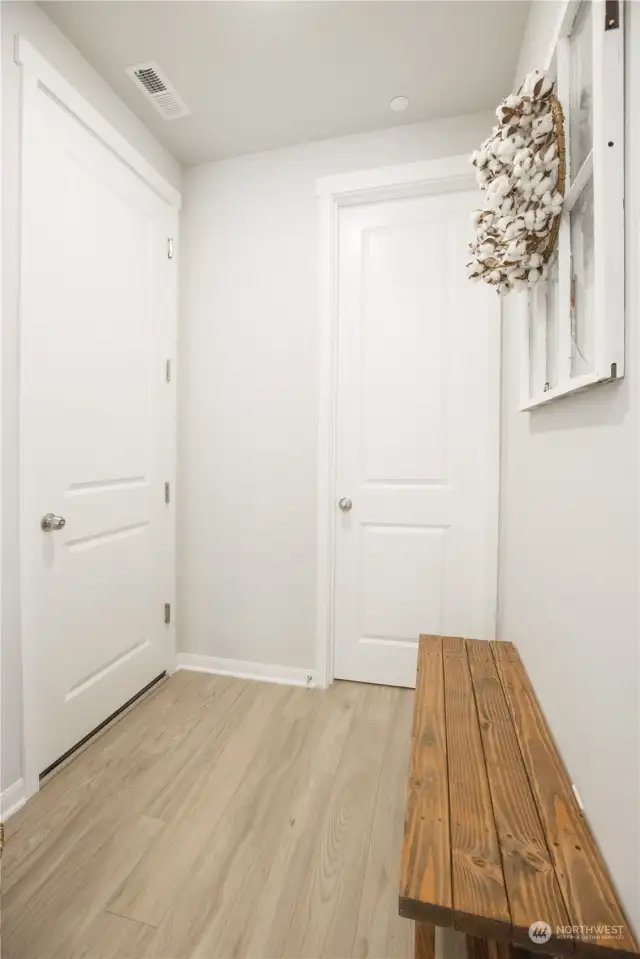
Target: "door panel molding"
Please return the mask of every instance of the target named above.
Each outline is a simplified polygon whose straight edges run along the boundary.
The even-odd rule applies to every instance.
[[[180,194],[155,169],[24,37],[16,35],[15,61],[21,68],[22,83],[21,94],[20,160],[22,170],[23,188],[20,198],[19,220],[23,225],[27,201],[25,193],[38,153],[42,154],[44,133],[38,127],[40,97],[47,96],[143,183],[161,203],[163,211],[161,221],[169,236],[177,239],[178,215],[181,203]],[[31,595],[28,579],[27,552],[24,548],[27,519],[21,506],[19,566],[20,570],[21,645],[23,710],[23,769],[24,791],[27,799],[38,791],[41,766],[37,693],[39,656],[33,620],[28,611]],[[176,407],[175,381],[165,390],[157,406],[157,434],[153,434],[161,452],[163,479],[175,484],[176,463],[175,434]],[[177,257],[162,280],[162,299],[167,306],[162,331],[162,354],[174,358],[177,339]],[[163,583],[164,600],[175,603],[175,545],[174,510],[172,506],[160,525],[163,555],[170,557]],[[168,669],[173,669],[175,662],[175,625],[166,627],[164,652]],[[124,476],[98,485],[119,490],[124,484],[135,495],[141,477]],[[19,334],[22,339],[29,310],[24,287],[19,306]],[[23,235],[20,239],[20,283],[25,285],[25,264],[29,255],[25,246],[29,239]],[[19,404],[21,447],[26,420],[22,393],[23,373],[21,368]],[[95,493],[93,488],[69,491],[77,497]],[[25,463],[21,454],[20,473],[22,491]],[[34,517],[29,517],[29,531]]]
[[[338,301],[338,216],[341,208],[367,203],[462,191],[475,188],[475,178],[465,154],[396,166],[359,171],[316,180],[318,204],[320,331],[320,402],[318,436],[318,470],[316,622],[316,683],[325,689],[333,682],[335,654],[335,577],[337,498],[344,493],[336,488],[337,473]],[[485,639],[494,639],[497,609],[501,366],[501,345],[500,322],[491,325],[490,352],[494,366],[490,371],[490,394],[486,399],[493,414],[491,418],[490,454],[495,466],[491,473],[486,509],[491,534],[487,539],[485,562],[486,596]]]

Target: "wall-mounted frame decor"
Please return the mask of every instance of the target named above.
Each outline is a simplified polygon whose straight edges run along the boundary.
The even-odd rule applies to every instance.
[[[540,65],[546,76],[555,81],[555,91],[563,110],[566,154],[566,180],[558,238],[545,281],[517,295],[521,342],[520,409],[529,410],[596,383],[621,378],[624,373],[624,81],[623,4],[617,0],[572,0],[564,4],[546,64]]]

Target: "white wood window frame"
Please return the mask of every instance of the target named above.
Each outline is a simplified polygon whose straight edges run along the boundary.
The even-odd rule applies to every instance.
[[[527,411],[598,383],[621,378],[624,374],[625,311],[624,306],[624,76],[623,3],[617,0],[566,0],[561,9],[553,39],[543,68],[556,82],[556,91],[564,112],[567,167],[566,190],[557,247],[559,304],[555,346],[556,375],[554,384],[547,380],[546,290],[519,293],[520,359],[520,410]],[[571,368],[573,327],[571,303],[572,270],[571,261],[571,212],[592,177],[594,196],[594,316],[592,370],[572,377]],[[571,107],[569,95],[570,57],[570,37],[581,3],[592,3],[593,121],[593,146],[579,171],[571,171]]]

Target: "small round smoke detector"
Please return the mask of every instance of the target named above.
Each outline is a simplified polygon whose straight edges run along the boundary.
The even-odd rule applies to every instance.
[[[410,101],[408,97],[401,95],[395,97],[391,100],[389,105],[391,110],[394,112],[403,112],[409,107]]]

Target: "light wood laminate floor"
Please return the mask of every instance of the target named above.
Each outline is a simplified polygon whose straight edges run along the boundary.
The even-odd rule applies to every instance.
[[[8,822],[2,870],[2,959],[199,959],[257,957],[410,959],[414,924],[397,916],[398,880],[413,694],[408,690],[338,682],[325,692],[181,672],[164,682],[105,731],[47,781],[38,794]]]

